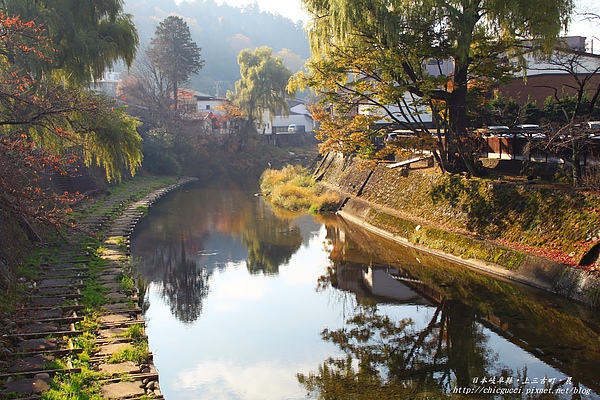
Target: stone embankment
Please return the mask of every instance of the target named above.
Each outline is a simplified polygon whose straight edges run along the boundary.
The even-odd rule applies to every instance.
[[[158,382],[158,374],[153,365],[146,338],[139,291],[134,280],[129,251],[129,237],[137,222],[159,197],[196,178],[183,178],[176,183],[141,197],[128,192],[109,197],[107,201],[99,201],[78,225],[85,231],[96,234],[102,242],[89,245],[90,236],[83,234],[59,248],[44,252],[31,277],[21,279],[27,287],[29,304],[18,312],[18,316],[5,321],[4,334],[1,342],[2,360],[0,367],[0,397],[14,399],[38,399],[47,391],[54,391],[54,398],[76,398],[83,391],[108,399],[162,398]]]
[[[592,307],[600,307],[600,274],[596,271],[585,270],[557,262],[472,233],[465,229],[451,229],[437,221],[428,220],[419,203],[428,201],[426,189],[435,183],[435,174],[412,180],[409,176],[420,173],[418,169],[428,169],[427,161],[421,161],[392,170],[385,165],[366,165],[355,159],[329,153],[315,166],[314,175],[321,184],[343,196],[344,200],[337,214],[349,221],[395,241],[468,266],[472,268],[543,289],[580,301]],[[446,220],[464,219],[463,226],[468,226],[468,217],[465,213],[444,205],[433,213],[443,213]]]

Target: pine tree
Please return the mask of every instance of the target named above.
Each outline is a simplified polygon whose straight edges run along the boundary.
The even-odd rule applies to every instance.
[[[175,16],[169,16],[159,24],[156,30],[155,36],[152,40],[151,45],[148,51],[152,61],[156,66],[167,78],[172,88],[173,94],[174,108],[177,109],[178,105],[178,85],[188,80],[191,75],[198,72],[204,66],[204,60],[200,60],[201,54],[201,50],[193,40],[188,26],[182,18]]]

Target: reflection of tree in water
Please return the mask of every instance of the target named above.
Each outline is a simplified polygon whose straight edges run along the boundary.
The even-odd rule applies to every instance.
[[[600,355],[598,320],[586,310],[570,302],[560,302],[555,296],[531,292],[511,283],[496,280],[458,265],[388,242],[379,240],[368,233],[333,221],[327,228],[330,257],[333,264],[318,282],[319,288],[335,287],[353,293],[359,302],[372,295],[361,283],[360,265],[374,265],[399,266],[401,274],[413,281],[422,283],[417,290],[438,305],[445,301],[444,307],[446,330],[443,334],[448,336],[448,369],[454,373],[457,384],[470,386],[472,378],[478,375],[472,371],[485,371],[495,361],[497,369],[502,369],[501,360],[494,360],[491,353],[486,361],[472,350],[483,343],[478,337],[481,333],[482,326],[495,332],[507,341],[540,359],[544,363],[557,369],[566,376],[571,376],[574,386],[587,386],[598,393],[598,377],[597,368]],[[510,369],[522,374],[526,373],[525,365],[511,365]],[[538,396],[545,398],[565,398],[564,396],[550,397]],[[555,385],[566,385],[562,380]]]
[[[209,289],[208,281],[213,272],[205,268],[198,268],[195,262],[187,259],[185,251],[185,244],[183,238],[181,241],[181,256],[177,257],[173,248],[169,246],[169,254],[164,265],[164,276],[162,282],[162,295],[169,302],[170,309],[174,316],[183,322],[188,323],[197,320],[201,313],[203,300],[208,295]]]
[[[275,218],[267,205],[263,203],[257,208],[253,222],[244,226],[244,230],[242,234],[242,240],[248,251],[248,263],[247,267],[250,273],[255,274],[262,272],[269,275],[273,275],[279,273],[279,266],[288,262],[293,254],[299,249],[303,241],[300,229],[296,226],[292,225],[290,220]],[[256,215],[265,214],[267,213],[271,214],[262,218],[257,218]]]
[[[486,372],[496,358],[493,351],[486,346],[487,337],[483,334],[481,326],[475,323],[475,314],[462,305],[445,299],[437,307],[432,317],[424,328],[418,329],[412,320],[406,319],[396,322],[385,315],[379,315],[375,306],[362,306],[358,308],[356,314],[348,319],[346,328],[335,330],[325,329],[322,333],[323,339],[334,343],[346,354],[346,358],[328,359],[319,368],[318,373],[298,374],[298,381],[313,395],[320,399],[365,399],[448,398],[453,387],[470,387],[473,377],[490,376],[491,372]]]
[[[300,229],[290,220],[276,217],[270,207],[263,199],[252,196],[247,191],[233,189],[209,188],[174,193],[169,201],[161,202],[154,206],[153,213],[137,227],[133,247],[135,256],[141,259],[140,270],[148,281],[157,284],[175,316],[183,322],[192,322],[199,318],[204,298],[208,295],[208,282],[213,270],[226,267],[229,263],[247,261],[248,269],[251,273],[277,274],[280,265],[288,261],[301,245],[303,240]]]

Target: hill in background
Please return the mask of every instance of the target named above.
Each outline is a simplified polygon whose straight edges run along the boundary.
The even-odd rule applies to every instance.
[[[125,12],[132,14],[140,36],[141,52],[149,44],[159,23],[168,16],[173,14],[183,17],[190,29],[193,39],[202,50],[201,54],[206,63],[198,75],[191,78],[187,86],[205,93],[222,97],[229,90],[233,89],[235,83],[240,77],[237,56],[242,49],[264,46],[271,47],[275,55],[282,57],[286,66],[294,72],[299,71],[310,53],[307,39],[301,21],[294,22],[287,18],[274,14],[260,11],[256,3],[239,9],[226,4],[219,5],[213,0],[198,0],[184,1],[179,4],[172,0],[125,0]]]

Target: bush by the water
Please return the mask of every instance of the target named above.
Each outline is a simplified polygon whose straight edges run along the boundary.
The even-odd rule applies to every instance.
[[[339,200],[338,195],[331,193],[321,193],[315,185],[315,182],[310,173],[305,167],[289,165],[280,170],[267,169],[262,175],[260,181],[261,190],[263,195],[267,196],[270,202],[277,206],[288,210],[299,211],[307,211],[311,213],[336,210]]]

